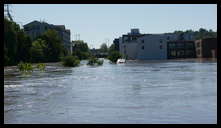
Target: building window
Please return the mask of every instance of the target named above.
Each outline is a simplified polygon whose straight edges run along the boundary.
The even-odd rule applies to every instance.
[[[160,49],[162,49],[162,45],[160,45]]]
[[[175,43],[169,43],[169,48],[175,48]]]
[[[144,43],[144,40],[142,40],[142,43]]]
[[[185,54],[184,50],[181,50],[180,52],[179,50],[180,56],[184,56],[185,55],[184,52]]]
[[[131,37],[132,39],[130,40],[136,40],[136,37]]]
[[[200,47],[200,42],[197,42],[197,47]]]
[[[161,44],[163,42],[161,38],[160,41]]]
[[[143,51],[144,50],[144,46],[142,46]]]
[[[170,37],[168,35],[167,40],[170,40]]]
[[[170,53],[170,55],[175,57],[176,55],[176,51],[174,50],[173,49]]]
[[[194,52],[190,50],[186,50],[185,53],[186,56],[189,57],[193,57],[194,56]]]
[[[200,55],[200,49],[198,49],[197,52],[198,55]]]
[[[186,43],[186,48],[190,49],[194,48],[194,47],[193,43]]]
[[[184,48],[184,43],[180,42],[181,43],[177,43],[177,48]]]

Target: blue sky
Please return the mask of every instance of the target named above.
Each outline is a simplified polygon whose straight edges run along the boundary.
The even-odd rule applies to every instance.
[[[153,5],[151,4],[88,4],[82,4],[77,5],[71,4],[32,4],[34,5],[28,4],[23,5],[21,4],[13,4],[11,7],[13,19],[20,24],[22,23],[24,25],[34,20],[43,20],[51,24],[64,25],[71,30],[71,40],[75,40],[75,34],[80,34],[80,39],[86,41],[90,47],[99,48],[102,43],[106,42],[110,45],[112,43],[113,39],[118,37],[129,32],[131,28],[139,28],[141,33],[159,33],[172,32],[176,30],[186,30],[188,29],[197,30],[202,27],[208,29],[217,30],[217,4],[183,4],[178,5],[174,4],[166,4],[162,5],[158,4]]]

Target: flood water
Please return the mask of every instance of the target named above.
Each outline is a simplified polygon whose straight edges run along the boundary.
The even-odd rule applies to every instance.
[[[52,64],[46,68],[45,72],[36,71],[30,74],[21,74],[12,67],[8,67],[4,69],[4,123],[91,123],[108,124],[113,123],[117,124],[121,123],[134,124],[132,123],[155,124],[164,124],[173,123],[177,124],[192,123],[217,123],[217,63],[213,61],[185,60],[174,61],[129,61],[125,64],[110,64],[106,59],[103,66],[95,67],[87,66],[83,60],[83,65],[75,68],[63,67],[56,64]]]

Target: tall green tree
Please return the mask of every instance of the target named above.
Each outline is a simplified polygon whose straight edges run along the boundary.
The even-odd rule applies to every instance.
[[[89,49],[87,43],[81,40],[77,40],[79,41],[72,41],[73,45],[73,54],[72,52],[73,56],[76,56],[81,60],[89,58],[91,55],[89,51]]]
[[[54,30],[51,29],[47,30],[42,36],[38,37],[46,42],[46,48],[44,53],[45,57],[48,62],[55,62],[60,61],[61,57],[65,56],[64,55],[64,49],[65,51],[63,43],[58,35],[58,33]]]
[[[31,57],[30,50],[32,46],[32,42],[29,36],[26,35],[23,30],[19,30],[18,34],[17,32],[18,38],[17,37],[18,41],[17,54],[17,62],[21,61],[25,62],[29,62],[31,59]]]
[[[34,62],[45,62],[46,60],[45,56],[46,48],[46,44],[45,40],[39,39],[35,40],[32,44],[31,51],[30,49],[31,53],[31,61]]]
[[[6,18],[4,18],[4,50],[5,54],[4,61],[4,65],[12,65],[16,64],[16,56],[18,43],[17,39],[17,35],[16,30],[17,30],[19,26],[14,23],[15,22],[10,21]]]

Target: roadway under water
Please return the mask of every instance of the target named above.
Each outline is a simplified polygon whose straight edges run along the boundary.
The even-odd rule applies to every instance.
[[[21,74],[12,67],[8,67],[4,69],[4,123],[8,124],[11,123],[103,123],[125,123],[164,124],[173,123],[177,124],[184,123],[217,123],[217,61],[211,61],[188,60],[170,61],[129,61],[125,64],[121,64],[117,65],[108,63],[106,59],[103,66],[93,67],[88,66],[83,62],[84,65],[74,68],[66,68],[54,63],[47,67],[45,72],[34,72],[28,75]]]

